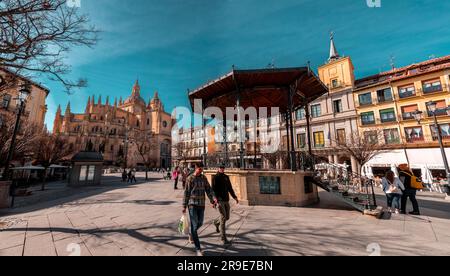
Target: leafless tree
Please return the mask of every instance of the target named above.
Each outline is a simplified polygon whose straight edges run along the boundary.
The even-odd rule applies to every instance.
[[[70,149],[70,145],[60,136],[51,134],[44,130],[40,134],[36,143],[35,144],[35,163],[44,167],[44,179],[42,183],[42,190],[45,190],[46,179],[47,175],[47,171],[50,166],[60,161],[65,157],[66,157],[74,151]]]
[[[88,17],[79,13],[79,9],[68,4],[68,0],[0,0],[0,67],[9,71],[16,75],[22,75],[28,77],[43,75],[54,81],[60,82],[70,92],[72,88],[86,86],[86,79],[70,80],[65,77],[71,70],[70,66],[66,64],[66,55],[73,47],[82,46],[94,47],[98,39],[98,30],[89,24]],[[17,79],[12,78],[7,80],[9,86],[17,85]]]
[[[28,155],[32,155],[34,148],[34,146],[39,137],[40,133],[40,129],[37,125],[30,123],[26,120],[22,120],[20,124],[19,130],[18,134],[16,138],[14,150],[13,160],[20,160],[24,159]],[[15,125],[16,119],[12,114],[3,114],[0,118],[0,166],[4,166],[7,158],[8,153],[10,149]]]
[[[173,145],[173,148],[175,152],[176,156],[174,156],[175,158],[181,162],[182,161],[184,161],[185,165],[187,162],[188,153],[187,151],[187,147],[186,147],[184,142],[180,142]]]
[[[344,153],[355,158],[361,168],[368,162],[383,151],[385,147],[384,143],[382,142],[384,139],[384,135],[383,130],[377,129],[371,129],[366,131],[362,134],[358,131],[351,133],[349,137],[347,137],[346,141],[335,141],[337,150],[339,150]]]
[[[145,134],[140,135],[136,141],[135,140],[138,153],[142,160],[145,166],[146,170],[146,180],[148,180],[148,172],[155,161],[155,159],[152,155],[152,151],[153,152],[157,149],[156,142],[154,135],[145,133]]]

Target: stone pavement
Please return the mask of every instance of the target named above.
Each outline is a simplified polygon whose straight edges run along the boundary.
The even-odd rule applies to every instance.
[[[109,177],[104,187],[82,191],[65,197],[16,209],[0,212],[0,245],[0,255],[53,256],[75,255],[100,256],[193,256],[195,252],[185,237],[177,233],[177,223],[181,216],[182,191],[173,191],[171,182],[161,180],[161,175],[151,174],[152,180],[145,182],[140,174],[139,183],[134,185],[120,183],[116,178]],[[425,197],[421,198],[424,216],[418,217],[395,215],[388,219],[379,220],[361,215],[331,197],[325,192],[321,192],[321,204],[308,208],[265,207],[233,206],[232,217],[227,231],[234,244],[228,248],[221,247],[212,220],[219,215],[216,210],[208,207],[206,212],[205,225],[200,232],[201,240],[207,256],[284,256],[321,255],[368,255],[379,249],[381,255],[450,255],[450,203],[437,199],[429,200]]]

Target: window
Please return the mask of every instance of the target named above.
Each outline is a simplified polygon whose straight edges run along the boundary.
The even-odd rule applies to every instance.
[[[396,117],[394,108],[390,108],[390,109],[381,110],[380,113],[381,122],[383,123],[388,122],[394,122],[396,121]]]
[[[307,143],[306,138],[306,134],[304,133],[302,134],[297,134],[297,144],[298,148],[305,148]]]
[[[450,139],[450,124],[443,124],[441,125],[440,126],[441,134],[443,139],[445,140]],[[438,140],[438,134],[437,130],[435,126],[430,126],[431,131],[434,142]]]
[[[411,106],[406,106],[401,108],[402,112],[402,119],[404,120],[408,120],[415,119],[413,115],[413,113],[417,111],[418,110],[418,106],[416,105],[409,105]]]
[[[442,91],[442,85],[440,79],[436,79],[434,80],[423,82],[423,93],[428,94],[426,93],[430,93]]]
[[[336,88],[339,87],[339,83],[338,79],[333,79],[332,81],[331,79],[332,88]]]
[[[375,121],[374,112],[366,112],[361,114],[361,119],[362,125],[366,125],[375,124]]]
[[[409,85],[411,86],[399,87],[399,96],[401,99],[414,96],[416,95],[415,89],[414,85]]]
[[[3,123],[3,118],[4,117],[0,116],[0,130],[3,126],[4,122]]]
[[[281,178],[279,177],[275,177],[261,176],[259,177],[260,193],[263,194],[269,194],[280,195],[281,193],[281,187],[280,182],[281,184]]]
[[[150,119],[148,117],[147,121],[147,125],[150,125]]]
[[[324,132],[314,132],[314,146],[317,148],[324,147],[325,145]]]
[[[86,179],[88,172],[88,167],[90,166],[82,166],[80,170],[80,171],[79,181],[86,181]]]
[[[319,104],[315,104],[317,105],[312,105],[311,108],[311,116],[314,118],[320,117],[321,115],[321,105]]]
[[[8,109],[11,99],[11,96],[7,94],[8,95],[4,95],[2,103],[2,108],[7,109]]]
[[[296,120],[301,120],[305,119],[306,115],[305,113],[305,109],[303,108],[302,108],[296,111]]]
[[[370,92],[368,93],[359,95],[359,104],[362,105],[368,105],[372,104],[372,96]]]
[[[341,145],[346,143],[346,133],[345,129],[338,129],[337,132],[337,140],[340,145],[341,143]]]
[[[343,100],[337,100],[333,101],[333,112],[335,113],[339,113],[343,112],[342,101]]]
[[[364,132],[364,138],[367,143],[372,144],[378,144],[378,136],[377,131],[368,131]]]
[[[436,116],[446,116],[447,114],[447,106],[445,100],[440,100],[442,101],[436,101],[437,104],[437,108],[435,112]],[[433,115],[432,113],[428,111],[428,115],[429,117],[433,117]]]
[[[396,144],[400,143],[400,138],[398,129],[386,129],[388,130],[384,130],[384,136],[386,145],[387,144]]]
[[[378,90],[377,92],[378,102],[380,103],[389,102],[393,100],[392,92],[391,88],[386,88],[388,89]]]
[[[417,142],[424,141],[423,131],[422,127],[411,127],[409,128],[405,128],[405,133],[407,142],[412,143]]]
[[[111,145],[110,150],[110,151],[114,151],[114,145]]]

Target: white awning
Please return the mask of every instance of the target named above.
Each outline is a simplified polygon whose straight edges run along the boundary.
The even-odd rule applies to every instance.
[[[367,165],[371,167],[384,167],[389,168],[393,166],[394,165],[407,164],[408,162],[404,150],[391,150],[393,151],[388,151],[382,152],[376,156],[365,165]]]
[[[423,149],[408,149],[407,152],[410,163],[412,168],[420,168],[425,165],[428,169],[435,170],[444,170],[445,168],[444,163],[442,157],[441,150],[438,148],[427,148]],[[449,161],[450,161],[450,148],[446,148],[446,154]]]

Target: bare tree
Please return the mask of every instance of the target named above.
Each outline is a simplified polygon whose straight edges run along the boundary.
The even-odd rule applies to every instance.
[[[148,172],[150,168],[155,161],[155,159],[152,155],[151,152],[158,148],[155,146],[157,145],[153,134],[149,134],[145,133],[136,139],[136,144],[138,153],[140,156],[143,162],[146,169],[146,180],[148,180]]]
[[[187,158],[188,156],[187,151],[187,147],[186,147],[184,142],[180,142],[173,145],[173,148],[175,151],[176,156],[174,156],[177,160],[184,161],[185,165],[187,162]]]
[[[42,191],[45,190],[46,179],[47,175],[47,171],[50,166],[60,161],[65,157],[66,157],[74,151],[70,149],[70,145],[61,137],[58,135],[49,134],[46,130],[41,133],[38,139],[37,143],[35,143],[35,163],[40,165],[44,167],[44,179],[42,183]]]
[[[385,147],[384,143],[382,142],[384,139],[384,134],[382,130],[378,129],[366,130],[363,135],[358,131],[353,132],[345,141],[336,141],[336,148],[346,154],[350,156],[354,157],[361,169],[367,162],[368,162],[376,156],[382,152]]]
[[[85,15],[79,14],[79,9],[68,4],[68,0],[0,0],[0,68],[6,69],[16,75],[44,75],[55,81],[59,82],[69,91],[73,88],[86,86],[86,79],[81,79],[74,81],[64,77],[71,72],[70,66],[66,64],[65,57],[72,47],[81,46],[93,47],[97,41],[98,30],[94,27],[89,25],[89,18]],[[13,86],[17,84],[17,79],[9,79],[9,85]]]
[[[33,153],[34,146],[39,137],[41,130],[36,124],[31,124],[26,120],[22,120],[19,129],[18,134],[16,138],[14,150],[13,160],[21,160],[26,157],[26,155]],[[5,166],[5,162],[9,151],[11,146],[14,129],[16,118],[11,114],[5,114],[0,117],[0,167]]]

